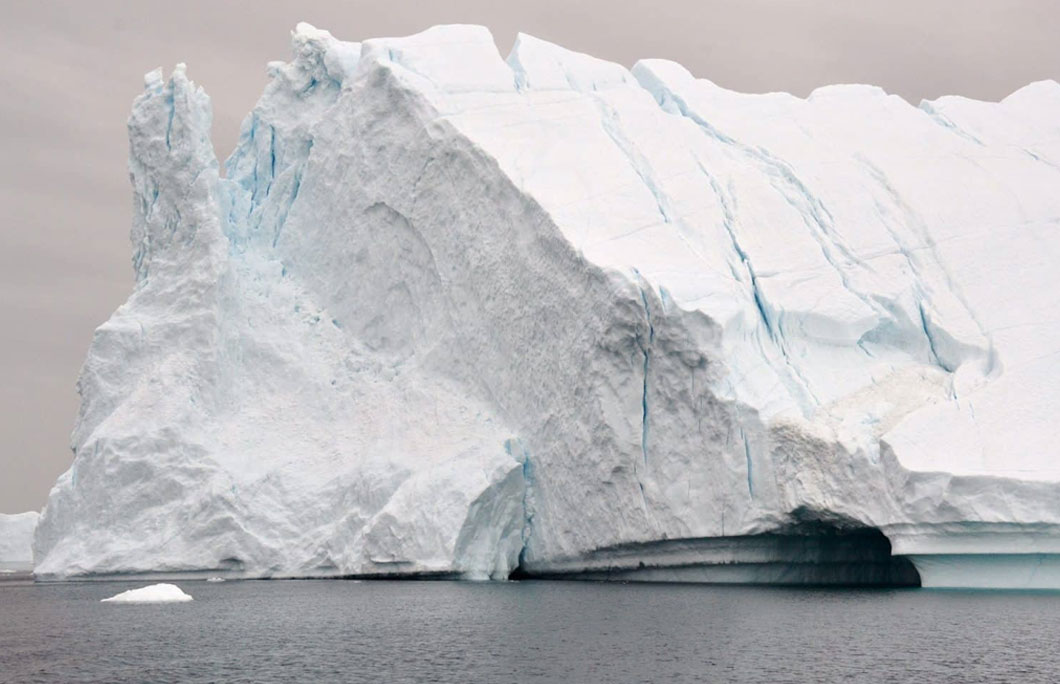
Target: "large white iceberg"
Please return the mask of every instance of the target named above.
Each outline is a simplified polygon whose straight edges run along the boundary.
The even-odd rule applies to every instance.
[[[293,34],[294,59],[269,65],[271,78],[221,176],[210,141],[210,102],[179,65],[168,81],[152,71],[130,117],[135,292],[95,334],[79,383],[83,403],[72,438],[76,459],[54,487],[36,535],[37,573],[42,578],[153,571],[266,576],[444,576],[503,579],[512,573],[710,581],[833,582],[916,581],[910,558],[926,585],[1060,586],[1060,486],[1055,417],[1060,407],[1060,303],[1055,296],[1060,260],[1060,84],[1036,82],[996,104],[949,97],[916,106],[869,86],[830,86],[804,99],[785,94],[747,95],[725,90],[668,61],[642,60],[630,70],[521,34],[506,61],[481,26],[442,26],[410,37],[347,43],[302,23]]]
[[[32,566],[33,557],[32,552],[32,545],[35,528],[39,519],[39,513],[33,511],[17,514],[0,514],[0,570],[29,570]]]

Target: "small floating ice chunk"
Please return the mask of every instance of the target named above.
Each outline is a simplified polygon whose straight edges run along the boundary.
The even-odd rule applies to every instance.
[[[225,580],[224,578],[217,576],[212,576],[208,578],[207,578],[206,582],[211,583],[224,582]]]
[[[154,603],[185,602],[193,600],[192,596],[188,595],[175,585],[166,583],[160,583],[149,586],[123,592],[109,598],[104,599],[100,602],[133,603]]]

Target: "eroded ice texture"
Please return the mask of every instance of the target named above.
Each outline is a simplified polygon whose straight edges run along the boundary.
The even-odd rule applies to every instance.
[[[130,117],[135,292],[95,334],[80,380],[82,406],[73,436],[76,459],[51,493],[35,542],[40,576],[159,571],[273,575],[442,575],[503,578],[511,572],[652,571],[695,565],[785,562],[768,535],[876,527],[898,555],[929,556],[1060,553],[1060,485],[1054,423],[1060,403],[1060,305],[1055,296],[1060,239],[1060,84],[1036,82],[997,104],[948,97],[916,106],[869,86],[831,86],[800,97],[732,93],[663,60],[640,61],[631,70],[521,35],[506,60],[481,26],[440,26],[411,37],[344,43],[303,23],[293,34],[293,61],[270,64],[271,83],[246,121],[222,179],[210,141],[209,99],[177,68],[168,81],[152,71]]]

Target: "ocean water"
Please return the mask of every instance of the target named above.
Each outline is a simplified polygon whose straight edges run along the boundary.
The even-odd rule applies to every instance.
[[[533,581],[499,583],[306,581],[176,582],[196,600],[185,604],[123,605],[99,603],[105,598],[145,582],[98,582],[51,584],[0,581],[0,682],[19,682],[865,682],[985,682],[1052,683],[1060,681],[1060,594],[902,589],[808,589]]]

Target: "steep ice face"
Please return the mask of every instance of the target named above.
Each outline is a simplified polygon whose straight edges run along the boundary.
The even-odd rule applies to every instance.
[[[39,519],[39,515],[36,511],[17,514],[0,514],[0,570],[18,570],[31,568],[33,560],[32,547],[33,535]]]
[[[81,377],[82,408],[73,437],[76,461],[54,488],[35,542],[40,576],[160,570],[258,575],[426,575],[505,578],[514,568],[539,573],[614,572],[668,578],[668,568],[792,561],[793,545],[774,536],[879,528],[895,552],[914,557],[1060,553],[1060,473],[1049,445],[1059,331],[1051,294],[1060,212],[1060,85],[1035,83],[995,105],[948,97],[916,107],[868,86],[832,86],[803,99],[783,94],[741,95],[697,79],[670,61],[641,61],[631,70],[521,35],[505,61],[483,27],[439,26],[412,37],[347,44],[302,23],[293,34],[294,60],[270,65],[271,83],[248,118],[222,179],[209,143],[209,101],[178,69],[167,83],[152,72],[130,118],[136,291],[96,334]]]
[[[302,100],[320,119],[339,93],[338,81],[356,60],[357,51],[305,27],[295,35],[296,60],[290,65],[273,67],[274,83],[246,124],[242,144],[230,163],[230,179],[220,179],[208,138],[208,99],[177,70],[167,84],[151,73],[130,119],[131,169],[138,209],[133,231],[137,288],[129,302],[98,330],[81,376],[82,408],[73,437],[77,465],[61,477],[39,538],[42,576],[100,572],[220,570],[249,575],[296,575],[449,573],[473,577],[506,576],[522,545],[522,465],[504,446],[514,435],[503,419],[453,381],[398,353],[406,330],[416,332],[418,297],[429,297],[437,284],[408,282],[416,291],[376,289],[358,259],[343,259],[340,267],[364,273],[363,288],[348,276],[329,291],[307,271],[305,282],[271,252],[285,223],[299,220],[298,184],[311,144],[306,137],[309,116],[293,104]],[[381,204],[377,212],[397,233],[367,257],[400,271],[420,272],[431,257],[413,229]],[[379,298],[389,316],[372,321],[327,300],[334,293]],[[343,256],[318,243],[325,261]]]

